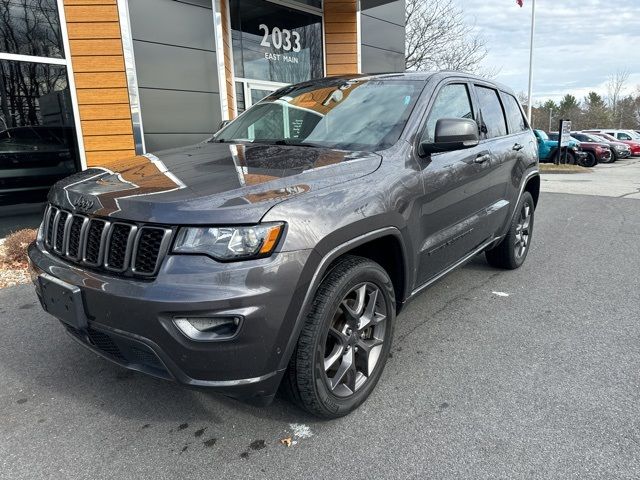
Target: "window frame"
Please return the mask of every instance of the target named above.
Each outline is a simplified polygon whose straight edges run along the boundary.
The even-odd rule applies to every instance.
[[[471,83],[468,78],[459,77],[457,78],[449,78],[439,83],[435,88],[431,94],[426,106],[420,117],[418,123],[419,127],[415,136],[414,145],[414,152],[417,157],[422,158],[425,156],[420,154],[420,143],[427,125],[428,118],[431,113],[436,100],[443,89],[450,85],[457,84],[463,85],[467,88],[467,92],[471,106],[473,118],[477,125],[480,133],[480,126],[478,122],[479,114],[477,99]],[[436,156],[446,152],[430,154]]]
[[[500,89],[495,85],[479,81],[473,81],[472,85],[474,93],[478,106],[479,117],[482,123],[479,123],[480,135],[489,133],[481,131],[484,127],[486,131],[486,126],[479,98],[479,94],[476,88],[486,88],[495,92],[501,109],[505,124],[505,134],[493,137],[481,138],[481,143],[484,141],[491,141],[509,136],[513,134],[510,130],[508,121]]]
[[[527,118],[518,99],[512,93],[506,92],[502,90],[498,90],[503,108],[504,113],[507,121],[507,128],[508,132],[507,135],[511,135],[520,134],[525,132],[531,129]],[[525,129],[520,131],[512,130],[512,126],[509,118],[506,114],[506,101],[508,100],[507,96],[513,98],[516,102],[516,104],[524,121]]]
[[[0,60],[13,61],[27,63],[51,64],[65,67],[67,76],[67,82],[70,92],[72,107],[74,118],[74,125],[76,132],[76,147],[78,151],[79,164],[78,166],[80,170],[85,170],[87,167],[78,102],[73,69],[71,58],[71,54],[65,13],[63,0],[56,0],[61,34],[62,38],[64,58],[60,58],[36,56],[8,53],[0,51]]]

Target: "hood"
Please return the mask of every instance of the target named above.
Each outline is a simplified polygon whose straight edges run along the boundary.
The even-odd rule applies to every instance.
[[[108,168],[93,168],[67,178],[54,186],[49,195],[49,201],[58,206],[83,213],[134,221],[167,224],[234,224],[258,222],[271,207],[285,200],[358,178],[373,172],[379,167],[382,157],[374,153],[345,151],[313,147],[202,143],[197,145],[134,157],[109,164]]]

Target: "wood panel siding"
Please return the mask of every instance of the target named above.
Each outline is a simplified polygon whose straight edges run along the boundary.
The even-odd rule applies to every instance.
[[[324,23],[325,37],[326,75],[353,74],[358,72],[358,58],[357,5],[356,0],[324,0]]]
[[[121,159],[135,155],[134,141],[118,11],[116,0],[63,0],[70,46],[71,62],[73,67],[87,166],[108,166]]]
[[[228,118],[232,119],[236,117],[236,101],[234,93],[235,92],[233,74],[233,68],[230,19],[228,0],[220,0],[220,11],[222,27],[222,37],[223,43],[222,47],[224,58],[226,91],[228,110]],[[218,51],[217,55],[221,53]]]

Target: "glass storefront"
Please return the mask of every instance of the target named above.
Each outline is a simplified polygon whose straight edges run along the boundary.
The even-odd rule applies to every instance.
[[[56,0],[13,0],[0,2],[0,102],[0,205],[43,201],[50,186],[56,181],[77,171],[80,165],[71,97]]]
[[[301,10],[263,0],[230,0],[230,15],[232,34],[232,44],[238,103],[238,110],[242,111],[282,85],[300,82],[324,76],[322,22],[321,14]],[[321,2],[310,0],[299,3],[319,7]]]

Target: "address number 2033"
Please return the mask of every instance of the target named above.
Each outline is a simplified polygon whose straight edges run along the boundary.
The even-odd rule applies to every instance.
[[[274,27],[270,30],[268,26],[260,23],[259,28],[263,34],[263,38],[260,46],[270,47],[273,45],[274,49],[287,51],[300,52],[302,48],[301,45],[301,37],[298,32]]]

